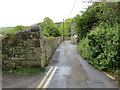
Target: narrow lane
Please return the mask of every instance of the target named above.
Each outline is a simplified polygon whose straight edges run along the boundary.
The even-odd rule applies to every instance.
[[[43,88],[117,88],[117,86],[116,85],[112,83],[111,79],[98,70],[96,70],[93,66],[89,65],[87,61],[83,59],[82,58],[77,52],[76,45],[74,45],[69,41],[65,41],[60,44],[60,45],[56,50],[50,62],[49,66],[46,67],[46,72],[44,73],[32,75],[7,75],[3,74],[2,79],[2,87],[4,88],[41,88],[45,87]],[[35,89],[37,90],[39,89]]]
[[[108,77],[98,70],[97,70],[92,66],[88,64],[86,60],[82,59],[79,54],[78,54],[76,49],[76,45],[74,45],[69,41],[64,41],[59,47],[56,51],[51,61],[51,66],[57,66],[58,68],[55,73],[52,79],[47,87],[48,88],[117,88],[117,86],[113,84],[109,77]]]

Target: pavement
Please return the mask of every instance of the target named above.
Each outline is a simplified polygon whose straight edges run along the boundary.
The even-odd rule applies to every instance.
[[[76,45],[72,44],[71,41],[65,41],[61,43],[59,47],[58,47],[53,55],[52,59],[50,61],[49,66],[46,67],[46,71],[45,73],[30,75],[13,75],[3,74],[2,79],[2,87],[5,88],[114,88],[112,89],[118,88],[118,86],[114,84],[112,80],[107,76],[101,72],[102,71],[97,70],[92,66],[77,53]]]

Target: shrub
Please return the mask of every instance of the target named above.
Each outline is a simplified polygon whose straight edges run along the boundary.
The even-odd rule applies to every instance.
[[[53,21],[53,20],[48,17],[45,17],[43,21],[43,22],[36,24],[39,25],[40,25],[42,30],[43,35],[48,37],[51,36],[56,37],[60,36],[59,28],[58,27]]]
[[[82,57],[86,59],[92,64],[100,70],[112,69],[116,70],[120,64],[120,62],[118,58],[119,58],[118,55],[118,49],[117,51],[118,45],[118,26],[120,25],[116,24],[116,26],[112,27],[104,28],[98,27],[94,30],[93,30],[87,35],[85,39],[81,40],[79,44],[78,45],[78,51],[81,55]]]
[[[60,36],[60,33],[57,27],[55,26],[49,26],[49,25],[45,27],[43,31],[43,35],[47,36],[51,36],[56,37]]]
[[[113,2],[115,3],[111,2],[95,2],[95,3],[87,8],[86,11],[83,11],[81,17],[80,15],[76,15],[74,19],[75,23],[75,28],[79,37],[78,36],[78,41],[86,37],[86,36],[89,31],[93,26],[98,26],[101,22],[101,24],[109,26],[114,27],[114,23],[116,22],[120,23],[120,12],[119,14],[120,8],[120,2]]]

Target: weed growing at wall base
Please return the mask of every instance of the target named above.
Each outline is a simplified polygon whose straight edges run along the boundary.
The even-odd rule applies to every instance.
[[[4,71],[4,73],[13,74],[39,74],[37,73],[45,72],[45,70],[40,68],[22,68],[24,69],[20,69],[14,70]]]

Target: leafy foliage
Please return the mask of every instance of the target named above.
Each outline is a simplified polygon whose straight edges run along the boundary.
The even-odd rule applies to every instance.
[[[95,3],[91,6],[86,9],[86,11],[82,12],[82,13],[81,17],[80,15],[76,15],[75,19],[74,17],[75,22],[75,26],[78,36],[78,40],[81,40],[86,37],[87,33],[89,33],[89,32],[93,26],[96,26],[100,24],[103,26],[107,25],[106,26],[107,28],[108,24],[110,26],[114,26],[112,25],[116,22],[120,23],[120,12],[119,14],[120,8],[120,2],[113,3],[113,2],[97,2]]]
[[[71,26],[70,25],[72,21],[72,18],[68,18],[70,19],[65,20],[64,25],[64,36],[68,37],[71,36]],[[60,29],[60,34],[63,35],[63,24],[61,25],[59,31]]]
[[[23,25],[19,25],[15,27],[13,27],[7,28],[6,26],[5,30],[2,30],[2,33],[5,38],[7,34],[15,34],[15,33],[26,29],[30,27],[21,26]]]
[[[119,31],[120,25],[120,2],[101,2],[97,3],[99,2],[95,3],[87,9],[87,10],[83,12],[82,16],[78,15],[75,18],[75,26],[78,36],[79,41],[78,46],[78,51],[82,57],[86,59],[90,63],[96,67],[97,69],[102,70],[106,70],[114,73],[120,70],[120,55],[118,54],[120,51],[120,35]],[[118,78],[120,78],[119,76]]]
[[[110,69],[115,69],[120,65],[120,61],[119,60],[117,48],[118,48],[118,25],[115,26],[117,27],[108,28],[104,29],[104,28],[99,27],[96,29],[90,32],[85,39],[82,40],[78,45],[78,50],[82,57],[88,60],[88,61],[99,69],[101,70],[105,70],[109,68]]]
[[[95,14],[97,10],[95,7],[92,6],[90,7],[84,12],[83,12],[82,16],[78,15],[74,18],[75,22],[75,27],[79,38],[77,39],[81,40],[81,39],[86,37],[87,32],[88,34],[88,30],[90,30],[95,24],[96,23],[98,22],[96,17]]]
[[[48,26],[44,27],[43,34],[46,36],[54,36],[55,37],[60,36],[59,29],[55,26],[46,25]]]
[[[45,17],[42,23],[38,23],[41,25],[43,34],[44,35],[48,37],[50,36],[54,36],[55,37],[60,36],[60,34],[59,30],[57,26],[49,17]]]
[[[99,8],[99,12],[96,13],[96,17],[97,17],[99,21],[99,25],[101,22],[104,22],[108,24],[109,26],[113,26],[115,22],[116,22],[120,23],[120,11],[119,13],[120,9],[120,2],[112,3],[114,2],[106,2],[102,3],[96,3],[96,7]]]

